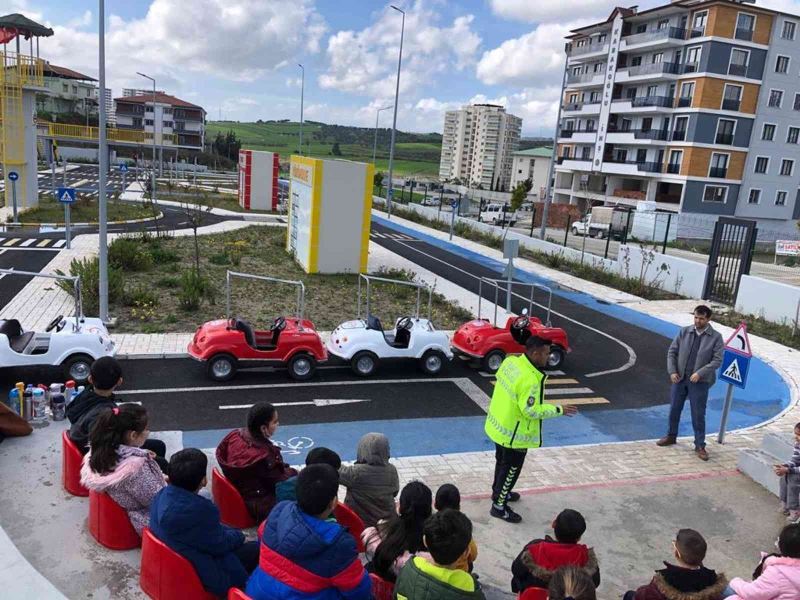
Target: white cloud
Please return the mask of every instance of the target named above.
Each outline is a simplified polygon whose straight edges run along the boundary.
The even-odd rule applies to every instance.
[[[83,28],[89,26],[92,22],[92,14],[91,10],[87,10],[80,16],[69,20],[65,26],[68,29],[78,29]]]
[[[359,31],[340,31],[329,37],[327,48],[328,69],[319,78],[319,84],[322,88],[375,97],[384,100],[393,98],[400,36],[401,15],[388,8],[377,15],[374,23]],[[474,15],[458,16],[447,26],[438,26],[439,14],[426,7],[428,3],[418,0],[414,5],[406,10],[402,68],[400,89],[403,93],[422,88],[444,72],[450,78],[474,63],[481,41],[479,35],[472,30]]]
[[[574,19],[578,17],[596,20],[604,18],[611,14],[615,7],[620,5],[616,0],[564,0],[552,1],[518,0],[488,0],[493,13],[505,19],[530,23],[557,22]],[[639,11],[664,3],[663,0],[644,0],[639,3]],[[790,0],[774,0],[778,1],[792,1]]]

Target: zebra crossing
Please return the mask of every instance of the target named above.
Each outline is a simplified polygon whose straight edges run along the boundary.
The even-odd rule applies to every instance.
[[[400,233],[396,233],[370,232],[370,238],[375,239],[386,239],[398,241],[420,241],[415,238],[406,234]]]
[[[548,371],[548,376],[545,395],[545,403],[559,405],[574,405],[578,406],[611,404],[608,399],[598,395],[590,388],[585,386],[575,379],[569,377],[562,371]],[[483,377],[495,377],[491,373],[479,372]],[[493,387],[497,380],[493,379],[490,383]]]
[[[26,249],[30,250],[37,249],[61,249],[65,244],[65,239],[41,238],[5,237],[0,237],[0,250]]]

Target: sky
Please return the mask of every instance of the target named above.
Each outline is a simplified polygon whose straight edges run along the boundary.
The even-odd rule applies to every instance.
[[[139,71],[156,78],[159,89],[205,108],[209,118],[245,121],[280,119],[300,120],[301,62],[305,68],[304,118],[328,123],[374,127],[377,108],[393,105],[402,15],[380,0],[106,0],[106,83],[118,97],[123,87],[148,87],[153,84],[135,74]],[[485,102],[500,104],[523,120],[522,131],[524,136],[550,136],[554,127],[564,63],[564,37],[571,29],[605,19],[620,1],[597,0],[396,0],[394,4],[406,12],[397,120],[398,130],[441,133],[444,112],[468,103]],[[54,64],[98,76],[98,4],[97,0],[0,0],[0,14],[19,12],[56,30],[54,37],[41,39],[41,56]],[[758,4],[800,14],[800,0],[759,0]],[[640,11],[666,2],[638,0]],[[381,126],[390,126],[392,110],[381,112]]]

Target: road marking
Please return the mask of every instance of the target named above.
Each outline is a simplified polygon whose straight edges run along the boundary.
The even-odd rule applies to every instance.
[[[554,396],[562,396],[572,394],[582,394],[593,393],[592,389],[585,387],[578,388],[565,388],[547,389],[545,393],[545,397]]]
[[[46,246],[50,243],[51,239],[43,239],[42,241],[41,239],[37,245],[37,247],[42,247]]]
[[[10,273],[2,273],[4,274],[0,274],[0,279],[2,279],[6,276],[12,274]],[[10,271],[14,271],[14,267],[9,267],[8,270]]]
[[[4,246],[9,247],[7,246],[12,246],[21,240],[21,238],[12,238],[4,243]]]
[[[628,353],[629,357],[627,362],[619,368],[612,369],[586,374],[585,377],[595,377],[624,371],[634,366],[637,356],[633,348],[621,340],[610,335],[598,329],[551,309],[551,313],[594,332],[615,342],[622,346]],[[479,281],[481,277],[454,266],[439,258],[431,255],[405,243],[398,241],[397,243],[409,249],[417,252],[431,259],[441,263]],[[529,298],[526,298],[516,292],[512,292],[512,295],[524,301],[529,302]],[[539,303],[534,302],[535,305],[543,309],[548,308]]]
[[[547,385],[562,385],[577,384],[579,383],[576,379],[562,378],[553,378],[547,380]]]
[[[19,245],[22,247],[26,247],[31,245],[37,240],[34,238],[30,238],[25,240]]]
[[[306,405],[312,405],[318,407],[322,407],[356,403],[371,402],[371,399],[316,399],[312,401],[290,402],[272,403],[273,406],[284,406],[288,407]],[[247,409],[251,408],[254,404],[243,404],[239,405],[219,405],[219,410]]]
[[[557,405],[586,405],[609,404],[611,403],[604,397],[584,397],[582,398],[565,398],[545,399],[545,403]]]
[[[62,239],[58,239],[53,245],[53,247],[62,247],[66,242],[66,240]]]
[[[73,184],[71,187],[76,187],[74,188],[82,187],[83,185],[91,183],[90,180],[86,179],[81,179]]]

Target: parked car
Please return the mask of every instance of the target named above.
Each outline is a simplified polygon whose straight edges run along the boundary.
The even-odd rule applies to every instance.
[[[518,219],[518,215],[515,211],[511,211],[507,205],[496,203],[491,203],[481,213],[478,218],[479,221],[489,223],[493,225],[503,226],[508,225],[513,227],[516,223]]]
[[[532,212],[533,208],[533,203],[531,202],[525,202],[521,204],[520,210],[526,212]]]

